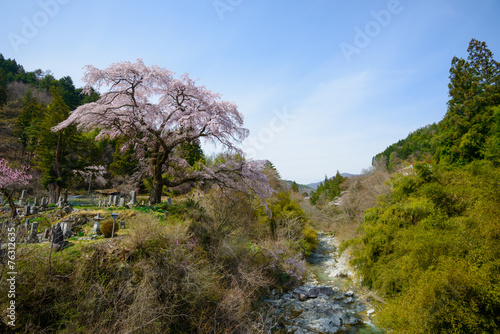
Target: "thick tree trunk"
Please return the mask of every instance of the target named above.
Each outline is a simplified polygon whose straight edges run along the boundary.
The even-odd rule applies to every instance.
[[[16,205],[15,204],[12,198],[12,195],[8,197],[8,199],[9,205],[11,209],[11,218],[15,218],[17,215]]]
[[[160,203],[163,190],[164,180],[163,182],[163,177],[161,173],[161,166],[157,166],[153,167],[153,179],[151,191],[150,195],[149,200],[152,205]]]
[[[62,150],[62,131],[58,131],[58,138],[55,155],[55,172],[58,179],[61,179],[62,176],[61,171],[60,162],[60,158]],[[61,187],[56,183],[55,182],[47,185],[47,189],[49,190],[49,204],[55,204],[58,202],[60,195],[61,191]]]
[[[15,202],[14,204],[13,196],[14,192],[10,192],[4,189],[0,189],[0,194],[4,197],[6,198],[10,208],[11,208],[11,218],[15,218],[17,216],[17,212]]]
[[[2,192],[2,194],[6,197],[7,197],[8,202],[9,206],[11,209],[11,218],[15,219],[17,215],[17,211],[16,206],[13,199],[13,193],[9,194],[8,192]]]
[[[160,203],[163,190],[163,180],[161,179],[160,181],[154,180],[153,181],[150,195],[149,200],[152,205]]]
[[[52,183],[47,185],[47,189],[49,190],[49,204],[56,204],[58,201],[60,196],[61,190],[61,189],[56,183]]]

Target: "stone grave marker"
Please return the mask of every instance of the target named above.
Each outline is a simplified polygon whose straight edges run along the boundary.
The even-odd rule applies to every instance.
[[[123,229],[126,227],[125,226],[125,221],[120,221],[120,229],[124,228]]]
[[[50,229],[47,228],[44,232],[43,236],[43,240],[48,240],[50,237]]]
[[[94,225],[90,231],[92,233],[101,234],[100,227],[100,221],[96,221],[95,220]]]
[[[61,249],[64,245],[64,238],[60,223],[57,223],[54,229],[53,246],[53,248],[57,251]]]
[[[119,196],[120,195],[115,195],[113,198],[113,206],[116,206],[114,207],[118,206]]]
[[[168,197],[167,202],[169,206],[173,204],[172,203],[171,198],[169,198]]]
[[[31,215],[31,208],[28,204],[25,208],[25,216],[27,216]]]
[[[120,198],[119,201],[119,206],[121,207],[125,206],[125,198]]]
[[[60,208],[64,206],[64,197],[62,196],[60,196],[58,201],[57,206]]]
[[[137,203],[136,191],[131,191],[130,194],[130,200],[128,204],[129,205],[136,205]]]
[[[43,208],[47,207],[47,197],[43,197],[41,201],[41,205]]]
[[[40,201],[38,197],[35,197],[34,200],[34,205],[35,207],[40,206]]]
[[[66,237],[68,237],[72,235],[72,231],[71,230],[72,226],[72,222],[68,221],[63,221],[61,227],[63,232],[63,236]]]
[[[38,242],[37,234],[38,230],[38,226],[39,226],[38,222],[33,222],[32,224],[31,222],[31,227],[30,234],[29,243],[34,243]]]
[[[22,190],[21,196],[19,200],[19,204],[22,205],[24,205],[26,203],[27,195],[27,190]]]
[[[108,204],[106,205],[111,206],[113,202],[113,197],[114,196],[110,195],[108,200]]]
[[[93,216],[94,221],[94,225],[90,232],[93,233],[101,234],[100,227],[100,221],[104,219],[102,216],[101,217],[99,212],[94,218]]]

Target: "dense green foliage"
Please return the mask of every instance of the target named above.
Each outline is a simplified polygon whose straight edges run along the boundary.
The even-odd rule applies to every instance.
[[[179,147],[180,152],[181,150],[180,157],[181,157],[186,160],[189,164],[189,165],[193,166],[198,162],[205,162],[205,158],[201,146],[199,139],[197,139],[190,143],[182,143]]]
[[[493,54],[487,47],[485,43],[473,39],[470,43],[468,50],[468,59],[453,57],[450,75],[448,110],[442,121],[420,129],[412,133],[405,139],[388,147],[385,151],[377,155],[375,159],[385,159],[390,170],[397,170],[403,161],[428,161],[431,156],[434,161],[457,165],[464,165],[477,159],[488,159],[498,164],[500,160],[500,113],[499,109],[500,101],[500,63],[493,59]]]
[[[29,90],[24,97],[22,112],[18,117],[16,122],[15,133],[16,136],[19,140],[22,146],[22,150],[21,155],[23,156],[27,150],[31,154],[34,150],[38,141],[39,124],[46,113],[46,109],[44,105],[31,96],[31,92]]]
[[[270,234],[273,239],[285,238],[298,245],[304,255],[309,256],[318,247],[317,233],[312,227],[305,211],[300,207],[299,203],[292,198],[290,192],[286,191],[282,191],[273,195],[268,201],[268,209],[271,214],[263,208],[259,211],[260,219],[263,224],[268,226]]]
[[[89,96],[81,94],[82,90],[81,88],[76,89],[72,80],[68,75],[58,80],[54,77],[50,71],[43,71],[39,69],[27,73],[22,66],[12,59],[5,59],[1,53],[0,55],[0,107],[2,104],[2,88],[6,91],[8,84],[15,82],[20,82],[28,85],[33,88],[41,90],[47,91],[53,86],[62,97],[65,103],[72,110],[83,104],[97,100],[97,94],[93,94]]]
[[[96,134],[77,132],[75,125],[57,133],[52,132],[51,128],[68,117],[70,111],[84,103],[94,101],[98,98],[98,94],[94,93],[89,96],[81,95],[81,89],[76,89],[71,78],[67,76],[58,80],[48,71],[36,70],[32,72],[26,72],[23,67],[14,60],[6,59],[0,54],[0,121],[2,128],[0,135],[0,150],[3,156],[12,161],[33,167],[39,171],[41,177],[35,179],[35,187],[42,185],[50,191],[49,202],[55,203],[61,191],[80,184],[85,185],[78,172],[89,165],[105,164],[108,168],[111,162],[105,155],[107,151],[94,140]]]
[[[401,333],[500,333],[500,208],[498,204],[500,200],[500,66],[483,42],[472,40],[469,46],[467,60],[454,57],[450,71],[448,111],[442,121],[413,132],[405,139],[388,148],[375,159],[385,160],[391,170],[399,169],[403,162],[428,161],[423,163],[415,163],[413,170],[409,169],[403,174],[395,173],[389,182],[392,189],[389,194],[379,198],[378,205],[364,212],[364,222],[360,227],[361,236],[343,243],[341,249],[353,247],[353,260],[364,285],[375,291],[386,300],[378,319],[381,325]]]
[[[477,161],[462,169],[447,169],[436,166],[431,167],[423,164],[415,164],[416,174],[409,176],[398,176],[391,179],[392,193],[381,201],[377,207],[367,210],[362,228],[364,236],[347,242],[342,247],[356,245],[354,264],[358,269],[364,285],[386,297],[388,302],[381,317],[382,324],[400,331],[420,333],[492,333],[500,330],[500,206],[500,169],[485,161]]]
[[[412,162],[417,161],[428,161],[430,160],[435,149],[431,141],[433,137],[437,132],[438,128],[437,124],[433,123],[417,130],[409,134],[407,138],[400,140],[396,143],[389,146],[386,150],[375,157],[375,159],[379,159],[383,157],[386,159],[387,167],[389,170],[394,171],[402,167],[404,161],[408,161]]]
[[[92,154],[92,144],[90,139],[88,140],[77,130],[75,124],[63,130],[56,132],[52,132],[52,127],[67,118],[70,110],[53,86],[50,91],[53,98],[51,103],[47,107],[39,122],[34,123],[28,128],[28,132],[32,132],[36,137],[36,147],[35,151],[36,157],[36,167],[42,171],[42,184],[49,190],[51,202],[55,202],[59,196],[60,192],[63,188],[68,188],[69,184],[74,179],[74,171],[83,167],[89,161],[84,158]]]
[[[310,196],[310,200],[313,205],[317,204],[320,199],[328,202],[339,196],[341,192],[340,186],[345,179],[342,175],[341,176],[338,170],[336,176],[332,178],[327,178],[325,175],[325,180],[319,185],[315,191],[311,192]]]

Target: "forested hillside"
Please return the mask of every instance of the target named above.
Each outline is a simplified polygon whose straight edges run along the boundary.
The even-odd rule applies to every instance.
[[[52,132],[51,128],[68,117],[69,112],[80,105],[97,100],[98,94],[82,95],[82,89],[76,89],[69,75],[57,80],[49,71],[36,70],[32,72],[27,72],[14,60],[6,59],[0,54],[0,104],[0,120],[1,124],[0,139],[0,155],[16,165],[23,165],[31,167],[35,176],[32,185],[40,184],[50,192],[50,203],[55,203],[62,190],[84,185],[84,180],[74,171],[81,170],[93,165],[104,164],[108,168],[111,161],[110,157],[116,146],[116,142],[106,142],[98,143],[94,141],[95,134],[78,131],[74,126],[64,131]]]
[[[450,71],[448,112],[442,121],[415,131],[377,156],[375,160],[384,161],[392,171],[415,161],[413,172],[395,173],[387,183],[391,188],[389,193],[380,197],[377,205],[365,211],[364,222],[360,228],[360,236],[343,243],[342,250],[351,247],[354,256],[352,263],[357,269],[362,283],[385,300],[378,320],[381,325],[398,333],[498,333],[500,329],[500,213],[498,204],[500,200],[500,66],[484,42],[471,40],[468,59],[453,58]]]
[[[485,43],[473,39],[468,47],[468,59],[453,58],[450,70],[449,94],[448,109],[443,119],[437,125],[433,124],[417,130],[404,139],[390,146],[383,152],[377,155],[374,159],[385,159],[388,166],[392,171],[401,167],[405,162],[426,161],[456,165],[464,165],[476,160],[487,159],[497,164],[500,160],[500,67],[498,62],[493,59],[493,54],[487,47]]]
[[[335,177],[329,178],[325,176],[325,180],[319,184],[315,190],[310,193],[310,200],[311,204],[315,205],[320,203],[324,204],[330,202],[341,194],[340,184],[341,185],[345,179],[338,170]]]

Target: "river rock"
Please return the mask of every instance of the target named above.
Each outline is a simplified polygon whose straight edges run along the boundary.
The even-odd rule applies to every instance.
[[[349,297],[345,299],[344,302],[344,303],[349,304],[354,302],[354,299],[351,297]]]
[[[267,302],[275,313],[274,318],[279,320],[279,325],[269,321],[269,332],[274,331],[299,334],[306,333],[337,333],[356,330],[352,326],[359,328],[368,326],[370,313],[366,312],[370,305],[365,305],[362,298],[356,298],[353,291],[342,292],[344,284],[331,280],[324,281],[324,277],[333,277],[332,273],[348,272],[346,266],[347,261],[339,259],[331,236],[321,235],[318,249],[322,256],[313,256],[311,262],[323,274],[322,278],[313,274],[307,279],[305,284],[290,292],[283,294],[273,294]],[[363,324],[362,318],[366,318],[367,324]]]
[[[310,289],[307,293],[307,298],[317,298],[319,294],[318,288],[312,288],[314,289]]]
[[[307,292],[305,290],[301,289],[295,289],[292,293],[293,298],[298,299],[300,301],[305,301],[307,298]]]
[[[319,294],[323,294],[327,296],[331,296],[335,294],[335,290],[331,287],[314,287],[307,292],[307,297],[310,298],[314,298],[318,297]]]

